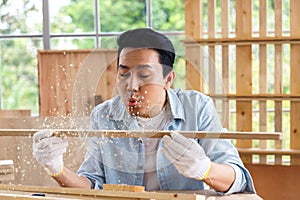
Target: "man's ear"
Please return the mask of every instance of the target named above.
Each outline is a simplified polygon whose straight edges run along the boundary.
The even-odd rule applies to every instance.
[[[173,83],[174,83],[175,77],[176,75],[174,71],[172,70],[167,76],[166,78],[165,89],[170,89],[168,88],[172,87]]]

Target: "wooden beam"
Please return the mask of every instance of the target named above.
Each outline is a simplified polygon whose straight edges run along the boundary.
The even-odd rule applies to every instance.
[[[298,94],[206,94],[209,96],[213,98],[214,99],[224,99],[235,100],[235,99],[240,101],[245,100],[245,101],[254,100],[285,100],[300,101],[300,95]]]
[[[252,94],[252,44],[248,44],[250,45],[236,46],[236,93],[240,95],[247,94],[247,95]],[[235,7],[236,9],[236,38],[240,38],[242,39],[252,37],[252,0],[246,1],[236,1]],[[248,101],[236,101],[236,130],[244,132],[248,131],[252,132],[252,101],[250,100]],[[252,140],[237,140],[236,147],[243,147],[247,148],[252,147]],[[252,156],[241,156],[242,161],[247,163],[252,160]]]
[[[59,136],[61,137],[65,136],[70,137],[96,137],[119,138],[161,138],[166,135],[170,135],[171,131],[144,131],[110,130],[88,130],[56,129],[52,129],[55,136]],[[259,139],[263,140],[265,139],[276,140],[280,140],[282,133],[270,132],[216,132],[194,131],[176,131],[188,138],[221,139]],[[38,131],[41,129],[0,129],[0,136],[20,136],[31,137]]]
[[[213,38],[190,40],[183,40],[184,44],[189,44],[198,43],[202,45],[209,45],[207,46],[216,45],[243,45],[262,44],[299,44],[300,42],[300,37],[282,36],[276,36],[272,37],[268,36],[269,37],[245,37],[239,38],[241,37],[229,38]]]
[[[185,191],[163,191],[139,192],[117,191],[96,190],[88,189],[74,188],[52,187],[31,186],[11,185],[0,185],[0,198],[4,200],[25,199],[35,200],[36,199],[53,199],[66,200],[71,198],[74,199],[101,199],[106,200],[106,199],[139,200],[155,199],[160,200],[203,200],[207,199],[226,200],[236,200],[240,199],[257,200],[262,200],[259,196],[255,194],[236,194],[221,196],[215,192],[211,190]],[[30,193],[36,193],[43,194],[46,196],[42,197],[34,196],[30,197]]]
[[[259,47],[259,93],[262,94],[266,94],[267,92],[267,45],[265,44],[260,44]],[[259,3],[259,25],[260,23],[259,32],[259,36],[262,37],[266,37],[267,35],[267,9],[267,0],[260,0]],[[267,104],[266,100],[260,100],[259,103],[259,131],[264,132],[262,131],[267,131]],[[265,149],[267,148],[267,141],[265,140],[260,140],[259,143],[259,147]],[[259,160],[261,164],[265,164],[267,163],[267,159],[266,155],[260,155]]]
[[[269,149],[251,148],[237,148],[238,152],[244,154],[251,154],[268,155],[280,155],[280,156],[284,155],[288,155],[299,156],[300,154],[300,150],[294,149]]]
[[[300,44],[291,44],[290,47],[290,93],[294,95],[296,94],[299,95],[300,93],[300,86],[299,88],[300,82],[299,75],[300,71],[299,67],[300,59],[299,55],[300,53]],[[290,147],[294,149],[300,149],[300,125],[299,121],[300,117],[300,102],[291,101],[290,124]],[[299,13],[300,1],[298,0],[290,0],[290,33],[291,37],[300,37],[300,11]],[[292,157],[291,163],[299,165],[300,163],[300,157]]]

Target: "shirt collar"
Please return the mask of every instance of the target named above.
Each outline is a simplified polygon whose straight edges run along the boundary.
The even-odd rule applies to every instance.
[[[176,93],[177,90],[169,89],[168,88],[167,92],[170,105],[172,114],[174,119],[180,119],[184,121],[185,121],[185,115],[183,105],[179,98],[178,97]]]

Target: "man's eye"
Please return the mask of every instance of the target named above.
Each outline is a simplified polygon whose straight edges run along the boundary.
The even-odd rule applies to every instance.
[[[147,78],[151,76],[149,75],[139,75],[141,79],[142,78]]]
[[[126,73],[120,73],[120,76],[123,77],[127,77],[131,74],[128,72]]]

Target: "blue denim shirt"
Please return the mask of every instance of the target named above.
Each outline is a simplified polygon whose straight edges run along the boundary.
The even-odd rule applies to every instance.
[[[90,180],[93,189],[101,189],[104,183],[116,184],[143,185],[145,155],[145,145],[136,138],[102,138],[90,137],[89,143],[84,161],[78,170],[78,174],[85,176]],[[167,92],[172,114],[172,121],[167,127],[168,130],[200,131],[224,131],[221,124],[213,102],[211,98],[196,91],[183,90],[177,89],[178,90],[169,89]],[[255,192],[252,179],[248,171],[244,166],[240,158],[236,149],[230,140],[220,139],[196,139],[198,143],[202,146],[208,156],[213,162],[227,164],[231,165],[235,171],[236,177],[234,182],[226,194],[238,192]],[[128,113],[119,96],[118,96],[95,107],[91,114],[90,121],[90,128],[98,130],[136,130],[140,129],[135,118]],[[156,167],[159,185],[161,190],[199,190],[204,189],[203,181],[185,177],[178,172],[175,167],[164,155],[161,150],[162,142],[160,141],[158,146]]]

